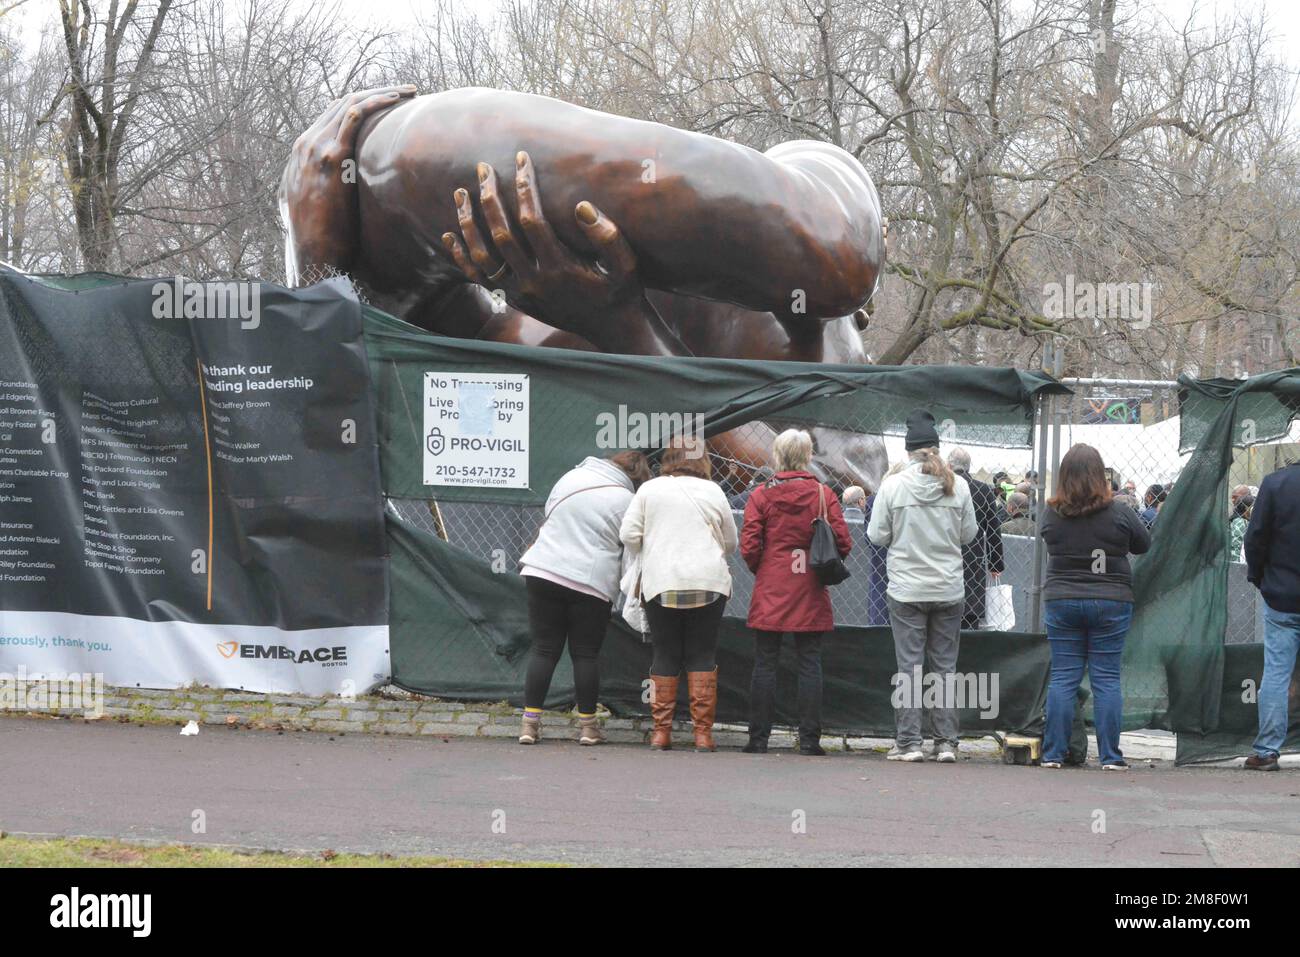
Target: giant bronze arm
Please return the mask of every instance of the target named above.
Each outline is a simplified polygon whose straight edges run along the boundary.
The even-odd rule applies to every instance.
[[[587,201],[615,223],[636,255],[643,285],[806,321],[850,315],[867,301],[875,286],[884,255],[879,198],[868,174],[852,156],[833,146],[809,141],[788,142],[763,153],[718,138],[589,110],[547,97],[485,89],[459,89],[407,99],[364,123],[357,141],[362,257],[357,265],[365,280],[378,288],[402,286],[413,271],[428,271],[443,253],[442,235],[460,229],[459,211],[445,200],[457,190],[477,190],[480,164],[487,164],[497,177],[513,176],[519,151],[526,151],[543,192],[539,203],[560,241],[571,248],[584,249],[584,230],[573,214],[579,204]],[[502,192],[503,202],[513,205],[513,191]]]
[[[287,258],[291,283],[329,271],[347,272],[362,283],[376,304],[424,328],[450,335],[633,354],[684,354],[839,362],[865,362],[858,332],[864,313],[821,319],[818,313],[869,296],[884,261],[878,199],[868,176],[848,154],[823,144],[789,143],[762,155],[715,139],[584,110],[546,98],[471,89],[412,99],[412,87],[359,92],[334,103],[297,141],[282,182],[281,203],[289,237]],[[716,437],[711,445],[742,462],[763,463],[767,444],[751,431]],[[856,439],[825,464],[841,474],[873,475],[884,463],[863,463]],[[509,132],[512,152],[508,163],[489,161]],[[454,120],[453,101],[475,123]]]

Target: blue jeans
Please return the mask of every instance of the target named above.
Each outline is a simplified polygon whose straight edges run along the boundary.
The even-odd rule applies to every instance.
[[[1062,599],[1045,602],[1045,623],[1051,649],[1051,669],[1046,708],[1046,720],[1042,761],[1063,762],[1068,749],[1077,696],[1086,665],[1093,699],[1094,720],[1100,760],[1103,764],[1123,762],[1119,741],[1122,719],[1122,697],[1120,687],[1120,669],[1124,640],[1132,621],[1133,603],[1094,599]]]
[[[1254,743],[1254,751],[1261,757],[1277,757],[1287,736],[1289,719],[1288,706],[1289,689],[1300,643],[1300,613],[1290,613],[1273,610],[1264,603],[1264,671],[1258,694],[1259,733]]]

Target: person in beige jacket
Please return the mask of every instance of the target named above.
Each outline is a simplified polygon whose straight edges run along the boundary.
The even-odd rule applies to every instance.
[[[659,476],[641,485],[624,515],[620,536],[630,555],[639,556],[641,566],[640,591],[655,653],[651,664],[653,731],[651,747],[657,750],[671,749],[671,725],[675,709],[681,671],[686,670],[696,751],[715,751],[712,733],[717,697],[716,652],[720,622],[732,585],[727,558],[737,550],[738,537],[730,507],[722,489],[711,480],[711,464],[701,446],[672,447],[663,453]]]

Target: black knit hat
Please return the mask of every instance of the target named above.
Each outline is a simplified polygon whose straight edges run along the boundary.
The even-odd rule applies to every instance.
[[[905,448],[908,452],[924,448],[939,446],[939,439],[935,424],[935,419],[931,413],[922,409],[915,409],[909,415],[906,421],[907,429],[905,443]]]

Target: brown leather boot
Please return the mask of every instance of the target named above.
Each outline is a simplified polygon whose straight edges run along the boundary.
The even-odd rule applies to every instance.
[[[678,693],[679,677],[652,676],[651,679],[653,688],[652,709],[654,727],[650,745],[654,750],[669,750],[672,746],[671,734]]]
[[[687,672],[691,716],[694,728],[695,751],[716,751],[712,735],[717,699],[717,668],[709,672]]]

